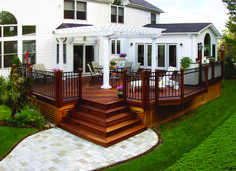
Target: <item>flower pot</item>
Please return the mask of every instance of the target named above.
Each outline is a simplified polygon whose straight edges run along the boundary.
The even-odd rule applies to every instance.
[[[123,98],[123,94],[118,94],[119,99],[120,98]]]

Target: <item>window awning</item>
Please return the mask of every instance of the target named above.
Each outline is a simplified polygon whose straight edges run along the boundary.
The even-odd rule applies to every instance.
[[[77,27],[67,28],[57,29],[53,31],[54,35],[58,38],[67,37],[80,37],[85,36],[90,37],[95,37],[102,36],[112,38],[156,38],[160,36],[162,31],[166,30],[165,29],[153,28],[149,28],[138,26],[131,26],[115,24],[113,25],[93,26],[89,26]]]

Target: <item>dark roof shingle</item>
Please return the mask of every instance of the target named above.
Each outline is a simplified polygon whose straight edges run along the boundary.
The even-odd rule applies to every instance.
[[[57,29],[69,28],[76,27],[81,27],[88,26],[92,26],[94,25],[84,24],[76,24],[66,23],[62,23],[61,25],[56,28]]]
[[[160,9],[148,2],[144,0],[129,0],[130,3],[136,5],[147,8],[153,10],[163,13],[164,11]]]
[[[150,24],[143,26],[145,27],[156,28],[160,28],[167,29],[161,33],[175,33],[192,32],[198,32],[205,28],[206,27],[212,24],[213,23],[177,23],[175,24]]]

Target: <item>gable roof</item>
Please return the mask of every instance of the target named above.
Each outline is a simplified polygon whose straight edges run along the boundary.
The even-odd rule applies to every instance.
[[[152,4],[144,0],[129,0],[129,4],[126,6],[129,6],[142,9],[155,12],[159,13],[163,13],[165,12]]]
[[[217,37],[221,37],[220,33],[218,31],[214,26],[212,23],[177,23],[171,24],[171,23],[169,24],[148,24],[143,27],[156,28],[158,28],[167,29],[161,33],[165,33],[167,34],[176,33],[193,33],[198,34],[202,31],[210,27],[216,36]]]

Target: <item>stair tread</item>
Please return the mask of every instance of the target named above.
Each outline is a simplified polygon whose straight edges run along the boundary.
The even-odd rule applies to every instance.
[[[91,118],[95,120],[102,121],[100,122],[108,123],[119,119],[133,114],[132,112],[125,112],[111,116],[107,118],[102,118],[101,116],[92,114],[85,112],[76,110],[72,110],[71,112],[70,110],[70,115],[77,117],[76,115],[81,115],[85,116],[89,118]]]
[[[73,131],[73,135],[75,133],[76,135],[81,134],[86,137],[90,138],[103,143],[106,143],[106,138],[102,136],[96,134],[89,131],[83,130],[84,129],[79,129],[75,126],[68,124],[64,123],[60,123],[60,124],[64,129]]]
[[[143,129],[147,129],[147,126],[142,124],[135,126],[119,133],[111,136],[107,138],[107,142],[111,142],[118,139],[126,136],[134,132],[138,132],[136,131]]]
[[[96,111],[99,112],[108,114],[107,113],[115,112],[115,111],[127,108],[129,106],[124,106],[124,105],[112,108],[113,109],[101,109],[97,107],[93,106],[90,106],[85,104],[81,104],[77,106],[80,107],[81,107]]]
[[[66,116],[68,117],[64,117],[66,118],[74,121],[75,122],[89,127],[100,131],[103,132],[108,133],[110,132],[121,128],[135,123],[136,122],[140,121],[140,119],[130,119],[117,124],[111,126],[106,128],[90,122],[80,119],[72,117]]]

